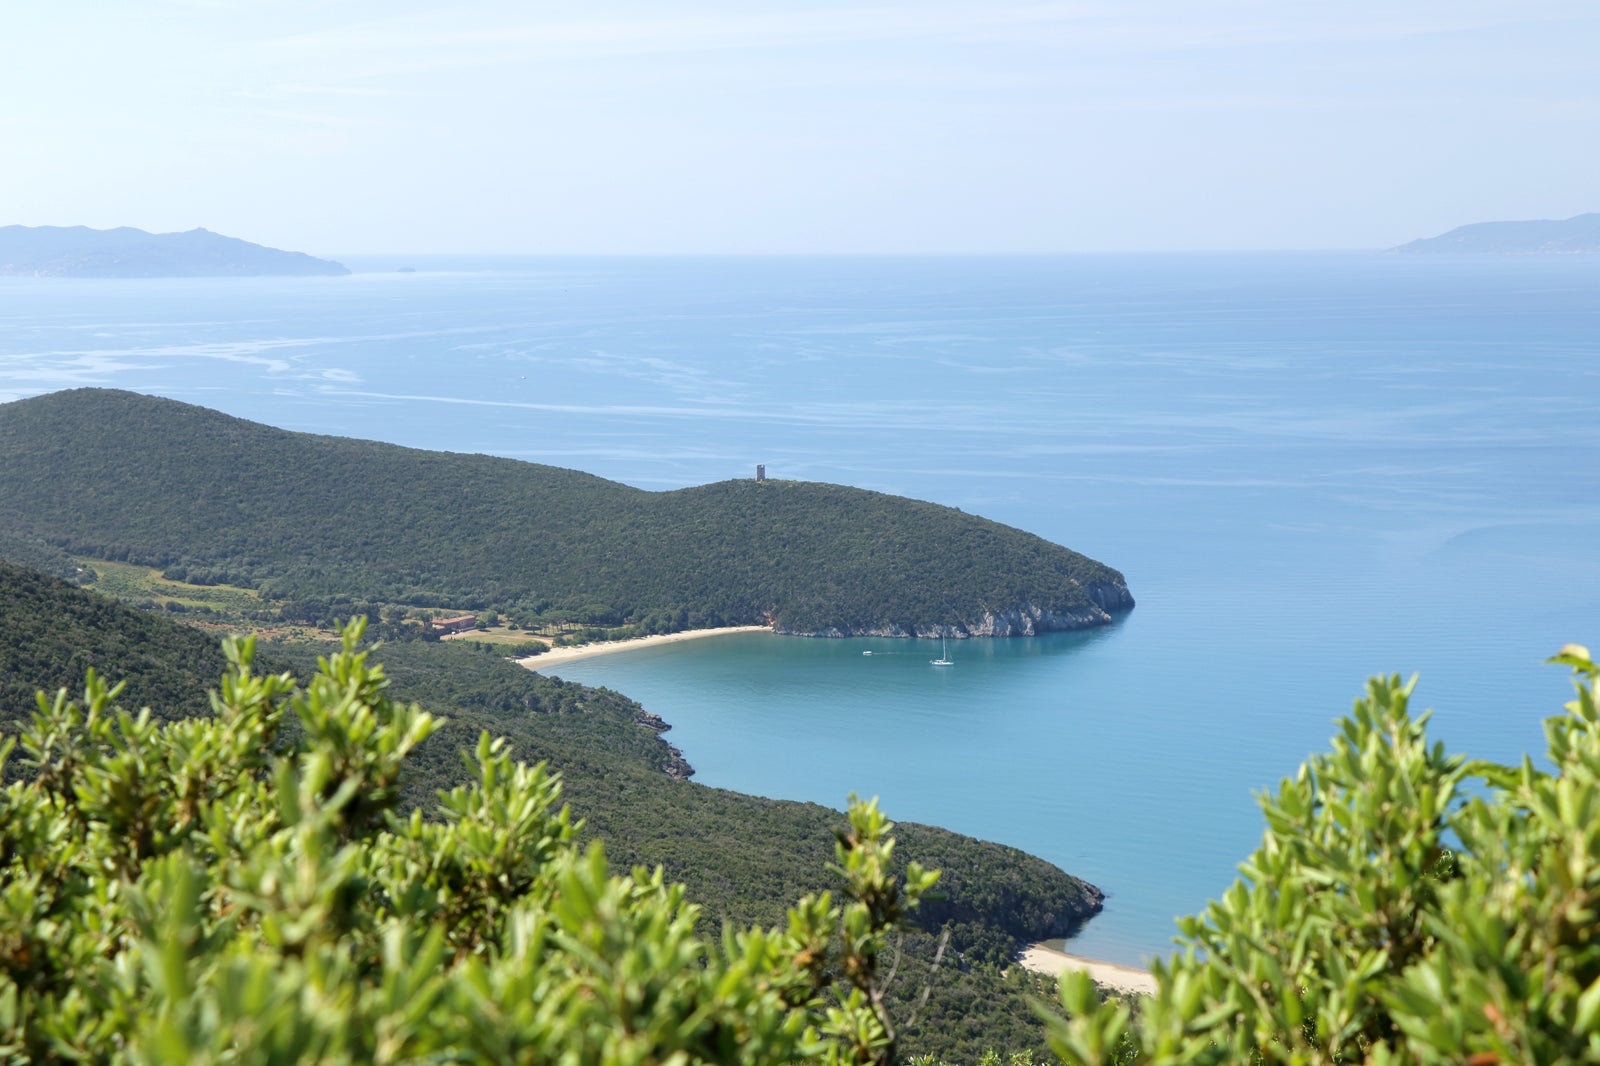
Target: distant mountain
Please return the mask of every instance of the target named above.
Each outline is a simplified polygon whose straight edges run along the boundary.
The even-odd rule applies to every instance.
[[[1411,241],[1392,250],[1403,253],[1540,254],[1600,254],[1600,213],[1589,213],[1562,220],[1497,221],[1461,226],[1439,236]]]
[[[180,233],[152,234],[129,226],[100,231],[86,227],[30,227],[16,225],[0,227],[0,275],[45,276],[96,278],[290,276],[345,275],[351,272],[342,264],[296,252],[284,251],[217,234],[202,228]]]

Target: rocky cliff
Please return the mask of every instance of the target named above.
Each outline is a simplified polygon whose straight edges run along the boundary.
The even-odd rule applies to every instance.
[[[1113,613],[1131,609],[1135,602],[1126,587],[1103,584],[1086,590],[1097,605],[1073,610],[1047,610],[1026,602],[1006,608],[984,610],[981,614],[955,623],[908,626],[890,623],[844,627],[834,626],[812,630],[774,624],[774,632],[787,635],[835,638],[870,636],[897,638],[965,638],[1034,636],[1051,632],[1069,631],[1107,625],[1115,621]]]

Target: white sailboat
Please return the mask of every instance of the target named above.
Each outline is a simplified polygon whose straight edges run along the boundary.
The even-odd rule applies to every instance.
[[[951,666],[955,665],[953,661],[948,658],[946,638],[941,637],[941,654],[939,658],[930,660],[930,664],[936,666]]]

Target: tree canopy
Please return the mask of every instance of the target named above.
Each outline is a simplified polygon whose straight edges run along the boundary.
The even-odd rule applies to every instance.
[[[184,716],[205,705],[207,691],[225,665],[217,637],[175,625],[159,617],[129,609],[118,602],[68,585],[59,579],[0,559],[0,726],[25,715],[39,689],[53,692],[64,686],[77,687],[91,667],[123,681],[127,703],[135,707],[152,707],[160,717]]]

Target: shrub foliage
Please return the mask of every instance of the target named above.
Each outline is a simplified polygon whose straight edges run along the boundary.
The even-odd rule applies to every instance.
[[[913,863],[894,875],[892,827],[873,803],[853,802],[834,854],[843,889],[803,897],[776,929],[726,927],[718,940],[698,932],[698,911],[658,869],[612,875],[599,842],[581,848],[554,775],[517,762],[485,733],[476,747],[472,782],[439,795],[436,818],[395,813],[404,760],[439,724],[428,712],[390,700],[383,671],[358,650],[359,624],[308,684],[252,672],[253,642],[233,641],[212,717],[163,725],[117,707],[118,692],[90,673],[81,701],[41,698],[30,728],[0,746],[0,761],[17,756],[26,774],[0,794],[0,1055],[11,1061],[652,1063],[891,1062],[897,1037],[883,1000],[888,940],[938,876]]]
[[[436,811],[438,796],[476,779],[474,754],[482,731],[505,738],[518,758],[560,772],[563,798],[584,816],[575,842],[602,841],[614,868],[659,867],[699,906],[701,928],[781,924],[792,901],[832,886],[833,834],[843,815],[818,805],[757,798],[671,778],[673,754],[636,701],[520,668],[483,647],[411,641],[373,648],[367,662],[382,664],[391,700],[419,703],[435,716],[435,731],[406,756],[399,813]],[[1099,891],[1031,855],[929,826],[901,823],[895,873],[903,877],[899,855],[909,854],[942,871],[937,893],[913,912],[917,927],[897,943],[898,967],[888,990],[905,1052],[974,1060],[988,1048],[1046,1050],[1044,1025],[1028,1007],[1029,995],[1049,994],[1043,979],[1008,966],[1021,943],[1068,933],[1100,908]],[[16,734],[30,723],[36,688],[81,687],[86,668],[128,683],[118,700],[126,706],[151,707],[155,720],[177,720],[210,711],[207,692],[227,664],[215,639],[154,614],[139,612],[56,580],[0,563],[0,734]],[[288,668],[306,682],[318,672],[318,644],[258,645],[253,668],[267,673]],[[21,755],[11,760],[5,781],[23,777]],[[303,728],[291,714],[281,728],[287,736]]]
[[[1051,1045],[1068,1063],[1136,1062],[1153,1066],[1196,1063],[1555,1063],[1600,1061],[1600,671],[1586,648],[1569,644],[1553,661],[1574,668],[1577,697],[1545,725],[1551,770],[1467,760],[1426,739],[1426,715],[1410,715],[1411,687],[1394,678],[1373,680],[1335,738],[1331,753],[1315,757],[1261,801],[1267,824],[1262,845],[1241,868],[1241,879],[1203,915],[1181,921],[1181,953],[1155,967],[1158,991],[1135,1010],[1120,1002],[1099,1003],[1094,989],[1081,976],[1062,981],[1062,1002],[1074,1020],[1053,1019]]]

